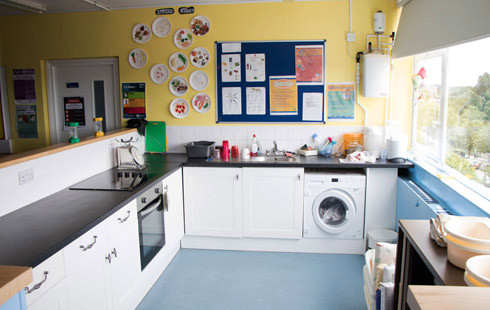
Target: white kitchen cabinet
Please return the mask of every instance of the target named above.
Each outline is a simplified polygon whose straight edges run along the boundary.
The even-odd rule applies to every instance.
[[[243,237],[273,238],[301,239],[302,233],[303,211],[303,190],[304,170],[301,168],[243,168]]]
[[[126,206],[64,248],[66,278],[68,294],[69,309],[102,309],[123,308],[121,305],[126,295],[136,281],[140,271],[139,254],[139,246],[137,222],[136,201],[133,201]]]
[[[180,241],[184,234],[184,216],[183,205],[182,170],[180,169],[163,180],[163,189],[167,196],[168,208],[164,214],[164,218],[166,242],[166,246],[171,247],[176,244],[180,244]]]
[[[184,191],[185,213],[185,231],[187,235],[226,237],[242,237],[242,168],[214,168],[192,167],[184,167]]]
[[[29,310],[44,310],[48,309],[51,310],[64,310],[68,308],[67,301],[67,293],[65,279],[63,279],[60,281],[51,288],[43,295],[29,306],[26,308]]]

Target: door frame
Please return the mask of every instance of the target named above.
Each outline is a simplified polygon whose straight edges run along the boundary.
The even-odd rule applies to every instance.
[[[56,66],[93,65],[109,65],[112,67],[113,79],[113,88],[114,92],[113,95],[115,102],[114,109],[116,129],[121,127],[121,110],[120,103],[118,59],[116,56],[111,58],[97,58],[77,59],[55,60],[46,60],[46,67],[47,90],[48,100],[48,107],[50,134],[50,144],[57,140],[57,136],[58,130],[61,130],[61,125],[56,121],[56,116],[62,107],[55,105],[55,95],[54,70]]]
[[[12,153],[12,149],[11,130],[10,121],[9,104],[7,91],[6,76],[6,70],[5,66],[0,66],[0,84],[1,106],[1,113],[3,124],[3,128],[4,136],[3,140],[0,140],[0,153]]]

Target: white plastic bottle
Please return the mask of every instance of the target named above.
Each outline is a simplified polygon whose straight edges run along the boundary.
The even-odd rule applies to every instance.
[[[257,156],[258,150],[258,142],[255,134],[254,133],[253,138],[251,150],[251,156]]]

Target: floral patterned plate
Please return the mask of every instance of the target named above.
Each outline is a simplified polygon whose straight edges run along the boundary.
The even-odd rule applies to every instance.
[[[155,64],[150,70],[150,76],[153,82],[157,84],[162,84],[168,79],[169,75],[169,71],[167,67],[165,65],[161,64]]]
[[[186,55],[180,52],[177,52],[172,54],[169,58],[169,66],[171,70],[177,73],[181,73],[185,71],[188,67],[189,63],[188,59]]]
[[[194,35],[198,36],[202,36],[208,33],[210,29],[210,23],[209,19],[205,16],[196,16],[191,20],[190,27],[190,28]]]
[[[206,48],[201,47],[197,47],[190,52],[190,56],[189,59],[192,65],[198,68],[202,68],[206,66],[209,62],[209,53]]]
[[[176,98],[171,102],[170,107],[170,111],[173,116],[180,119],[186,117],[189,113],[190,108],[189,105],[185,99],[181,98]]]
[[[181,49],[185,49],[191,46],[193,41],[193,36],[191,32],[187,29],[181,29],[177,30],[174,35],[174,42],[177,47]]]
[[[195,110],[200,113],[205,113],[209,111],[211,106],[211,100],[209,96],[205,93],[198,93],[193,97],[192,101],[192,105]]]
[[[141,44],[145,43],[150,40],[151,36],[151,31],[149,27],[145,24],[138,24],[133,27],[132,33],[132,37],[134,41]]]
[[[138,48],[131,50],[128,56],[128,60],[130,65],[135,69],[139,69],[145,66],[147,62],[148,58],[146,52],[141,49]]]
[[[171,93],[175,96],[182,96],[187,93],[188,87],[188,83],[186,79],[183,77],[177,76],[172,78],[169,82],[169,89]]]

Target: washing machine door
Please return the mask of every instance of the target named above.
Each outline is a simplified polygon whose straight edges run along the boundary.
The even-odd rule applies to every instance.
[[[355,205],[354,201],[348,193],[340,189],[330,189],[319,194],[313,203],[312,210],[314,220],[319,227],[326,232],[336,234],[346,231],[352,224],[356,213]]]

